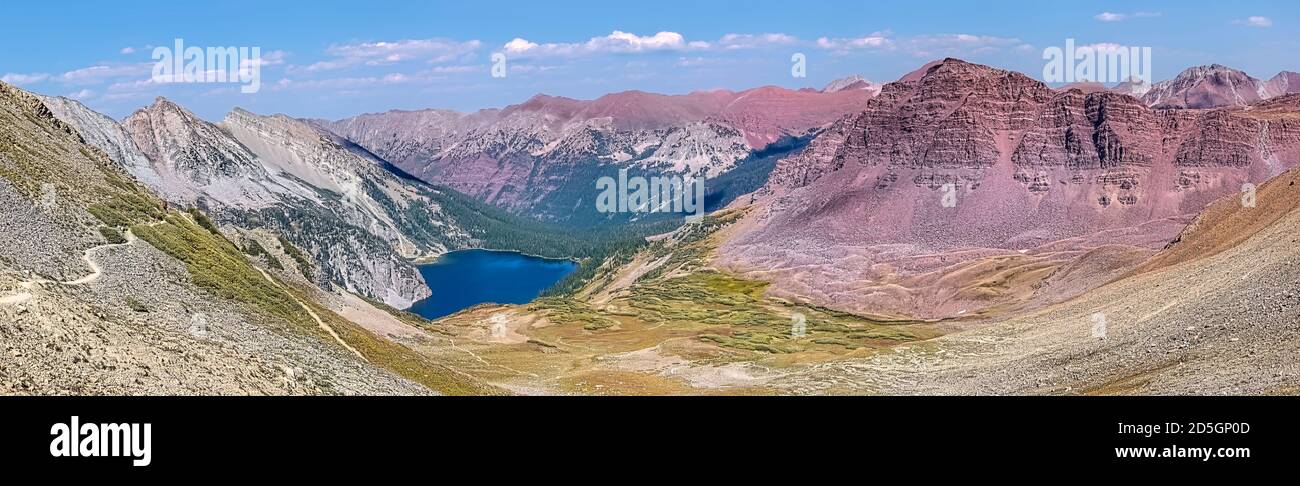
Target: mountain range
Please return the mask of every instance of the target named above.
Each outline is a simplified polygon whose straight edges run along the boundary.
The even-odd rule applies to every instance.
[[[1294,169],[1300,159],[1300,101],[1294,72],[1261,81],[1220,65],[1193,68],[1146,91],[1079,85],[1054,88],[1016,72],[943,58],[882,86],[855,75],[816,89],[762,88],[669,95],[629,91],[585,101],[538,94],[522,104],[470,113],[443,110],[393,111],[326,122],[235,110],[214,124],[163,98],[117,122],[70,99],[35,95],[0,83],[0,306],[9,340],[0,390],[23,393],[472,393],[1006,393],[1295,392],[1300,382],[1283,349],[1297,337],[1294,223]],[[480,305],[432,322],[398,310],[430,296],[416,264],[464,248],[506,249],[580,260],[584,268],[560,289],[528,305]],[[616,220],[594,211],[595,179],[621,170],[705,177],[717,210],[699,222]],[[1108,337],[1090,340],[1071,326],[1097,315],[1114,324]],[[1215,331],[1177,331],[1210,323],[1196,315],[1226,319]],[[1252,368],[1272,375],[1244,388],[1239,379]],[[1168,367],[1175,361],[1192,370],[1230,370],[1210,378]],[[1234,357],[1217,350],[1240,341],[1251,353]],[[1178,339],[1173,349],[1150,332]]]
[[[538,95],[519,105],[464,114],[442,110],[400,111],[366,115],[320,124],[427,182],[444,185],[506,209],[549,220],[579,222],[594,206],[587,183],[629,167],[657,174],[691,175],[718,178],[742,165],[749,154],[788,138],[807,137],[826,124],[862,108],[875,93],[868,89],[849,89],[821,92],[764,87],[738,92],[720,90],[679,95],[664,95],[633,91],[611,94],[590,101]],[[569,182],[582,181],[576,188]]]

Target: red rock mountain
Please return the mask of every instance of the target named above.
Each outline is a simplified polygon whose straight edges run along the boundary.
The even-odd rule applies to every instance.
[[[1264,92],[1268,97],[1281,96],[1287,94],[1300,93],[1300,73],[1284,71],[1264,83]]]
[[[721,248],[717,264],[741,273],[773,282],[772,292],[794,299],[897,318],[937,318],[993,313],[1062,300],[1117,277],[1169,242],[1206,204],[1282,173],[1300,160],[1300,95],[1285,96],[1247,106],[1204,110],[1157,110],[1133,97],[1106,91],[1056,90],[1021,74],[947,58],[889,85],[861,113],[834,124],[800,154],[780,161],[766,186],[751,197],[752,208]]]
[[[579,100],[538,94],[522,104],[512,105],[500,111],[499,119],[508,119],[513,115],[542,115],[556,128],[608,117],[615,129],[630,130],[650,130],[708,121],[718,121],[740,130],[751,148],[760,149],[785,135],[796,135],[831,122],[862,107],[876,92],[868,89],[842,89],[831,92],[793,90],[770,86],[736,92],[725,90],[703,91],[680,95],[668,95],[635,91],[628,91],[606,95],[594,100]]]
[[[1142,97],[1148,105],[1158,108],[1211,108],[1227,106],[1244,106],[1262,100],[1293,93],[1300,92],[1296,73],[1282,72],[1267,82],[1256,79],[1240,71],[1219,64],[1189,68],[1173,79],[1157,83]]]

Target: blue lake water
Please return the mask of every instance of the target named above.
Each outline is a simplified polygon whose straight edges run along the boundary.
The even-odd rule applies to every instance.
[[[436,319],[481,303],[522,304],[534,300],[542,292],[576,269],[578,265],[572,261],[537,258],[514,252],[479,250],[465,250],[445,254],[434,263],[420,266],[420,270],[433,295],[429,298],[416,303],[408,310],[428,319]]]

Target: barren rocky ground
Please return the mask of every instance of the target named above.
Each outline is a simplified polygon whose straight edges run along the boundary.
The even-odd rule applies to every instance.
[[[307,394],[424,394],[429,390],[346,356],[346,352],[309,337],[275,332],[241,309],[218,303],[191,284],[183,266],[142,241],[92,252],[102,272],[97,279],[78,285],[64,284],[92,271],[80,256],[69,252],[66,243],[81,240],[33,237],[20,246],[29,254],[62,255],[58,261],[47,261],[42,270],[0,264],[0,323],[4,352],[0,354],[0,392],[46,394],[176,395]],[[0,214],[29,216],[23,219],[9,219],[0,224],[0,235],[59,235],[60,226],[27,210],[31,205],[0,185],[0,196],[5,202]],[[31,275],[56,276],[60,281],[32,282]],[[22,261],[24,255],[6,254],[9,260]]]
[[[1290,394],[1300,390],[1300,239],[1300,213],[1294,213],[1237,247],[1213,256],[1126,279],[1090,292],[1077,299],[985,328],[942,337],[929,342],[885,350],[865,359],[828,362],[772,384],[794,393],[967,394]],[[1105,325],[1099,332],[1093,331],[1099,322]]]

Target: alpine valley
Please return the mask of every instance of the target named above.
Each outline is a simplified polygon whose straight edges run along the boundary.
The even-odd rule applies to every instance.
[[[465,113],[438,109],[363,114],[336,121],[234,110],[214,124],[164,97],[118,121],[73,100],[0,87],[0,394],[472,394],[1300,394],[1300,84],[1290,71],[1262,81],[1221,65],[1195,67],[1153,86],[1081,84],[1053,87],[1019,73],[947,57],[883,85],[853,75],[816,90],[767,87],[668,95],[629,90],[583,101],[539,94],[520,104]],[[418,266],[465,249],[503,250],[577,262],[579,268],[529,304],[478,304],[432,321],[404,310],[434,298]],[[597,179],[621,173],[704,179],[707,216],[686,221],[678,214],[597,212]]]

